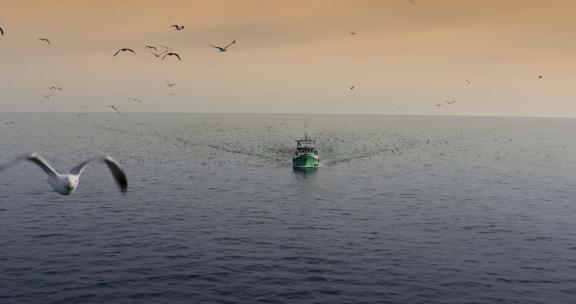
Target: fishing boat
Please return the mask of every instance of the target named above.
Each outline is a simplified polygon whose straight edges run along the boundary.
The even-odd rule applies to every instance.
[[[296,141],[297,145],[295,153],[293,159],[293,168],[314,168],[318,167],[319,163],[319,157],[315,141],[311,138],[305,133],[305,137]]]

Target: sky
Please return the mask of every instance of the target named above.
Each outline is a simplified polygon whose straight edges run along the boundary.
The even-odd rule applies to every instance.
[[[169,1],[1,0],[0,25],[6,33],[0,37],[0,112],[106,112],[106,105],[117,105],[127,112],[212,113],[286,113],[544,116],[576,117],[576,2],[572,0],[315,0],[173,0]],[[182,62],[171,56],[161,61],[144,49],[146,45],[168,45],[181,56]],[[224,45],[233,40],[238,42],[223,54],[208,44]],[[49,99],[43,97],[53,85],[64,88]],[[131,48],[138,54],[113,54],[122,47]],[[184,30],[177,31],[169,27],[173,24],[185,25]],[[52,45],[39,41],[40,37],[50,38]],[[176,83],[170,89],[165,81]],[[140,104],[128,98],[139,98]],[[448,106],[445,101],[457,101]]]

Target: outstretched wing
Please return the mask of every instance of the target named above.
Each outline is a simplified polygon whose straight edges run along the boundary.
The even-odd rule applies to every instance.
[[[117,56],[118,54],[118,52],[119,54],[121,50],[119,50],[112,56]]]
[[[217,49],[221,50],[223,48],[216,46],[210,44],[209,46],[210,46]]]
[[[126,49],[126,51],[133,52],[131,53],[136,54],[135,51],[134,51],[131,49]]]
[[[109,156],[105,156],[101,157],[97,157],[93,159],[84,162],[73,168],[70,172],[70,174],[80,175],[89,164],[96,161],[103,162],[107,165],[111,172],[117,184],[122,192],[127,192],[128,183],[127,178],[123,170],[119,166],[116,160]]]
[[[4,34],[4,32],[2,28],[0,28],[0,32],[3,36]]]
[[[224,47],[224,49],[226,49],[232,45],[236,43],[235,39],[234,41],[233,41]]]
[[[10,162],[0,166],[0,171],[3,171],[13,166],[20,161],[27,160],[32,162],[39,166],[45,173],[52,177],[56,177],[58,173],[44,158],[37,153],[32,153],[27,155],[23,155],[14,160]]]

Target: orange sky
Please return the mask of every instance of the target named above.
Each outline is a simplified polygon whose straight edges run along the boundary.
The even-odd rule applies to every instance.
[[[0,37],[0,112],[82,111],[82,105],[95,112],[107,111],[106,105],[118,105],[130,112],[187,112],[405,114],[557,116],[576,116],[576,2],[565,0],[536,1],[472,0],[360,0],[222,0],[122,1],[22,0],[3,3],[0,12],[0,25],[7,33]],[[172,46],[182,57],[182,63],[171,58],[161,62],[142,48],[147,44]],[[207,44],[225,44],[234,39],[239,42],[226,53],[217,52]],[[48,101],[41,97],[53,85],[64,87],[64,91],[56,94]],[[111,57],[120,47],[134,48],[138,55]],[[185,25],[184,31],[173,31],[169,26],[174,23]],[[53,44],[50,48],[38,40],[39,36],[49,38]],[[445,100],[457,100],[455,104],[436,107]],[[130,96],[145,101],[140,104],[129,101]],[[172,89],[167,88],[166,81],[177,83]]]

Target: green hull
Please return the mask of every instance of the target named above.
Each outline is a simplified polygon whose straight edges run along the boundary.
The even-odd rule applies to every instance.
[[[293,167],[300,168],[310,168],[317,167],[319,163],[319,162],[318,158],[312,155],[301,155],[293,158]]]

